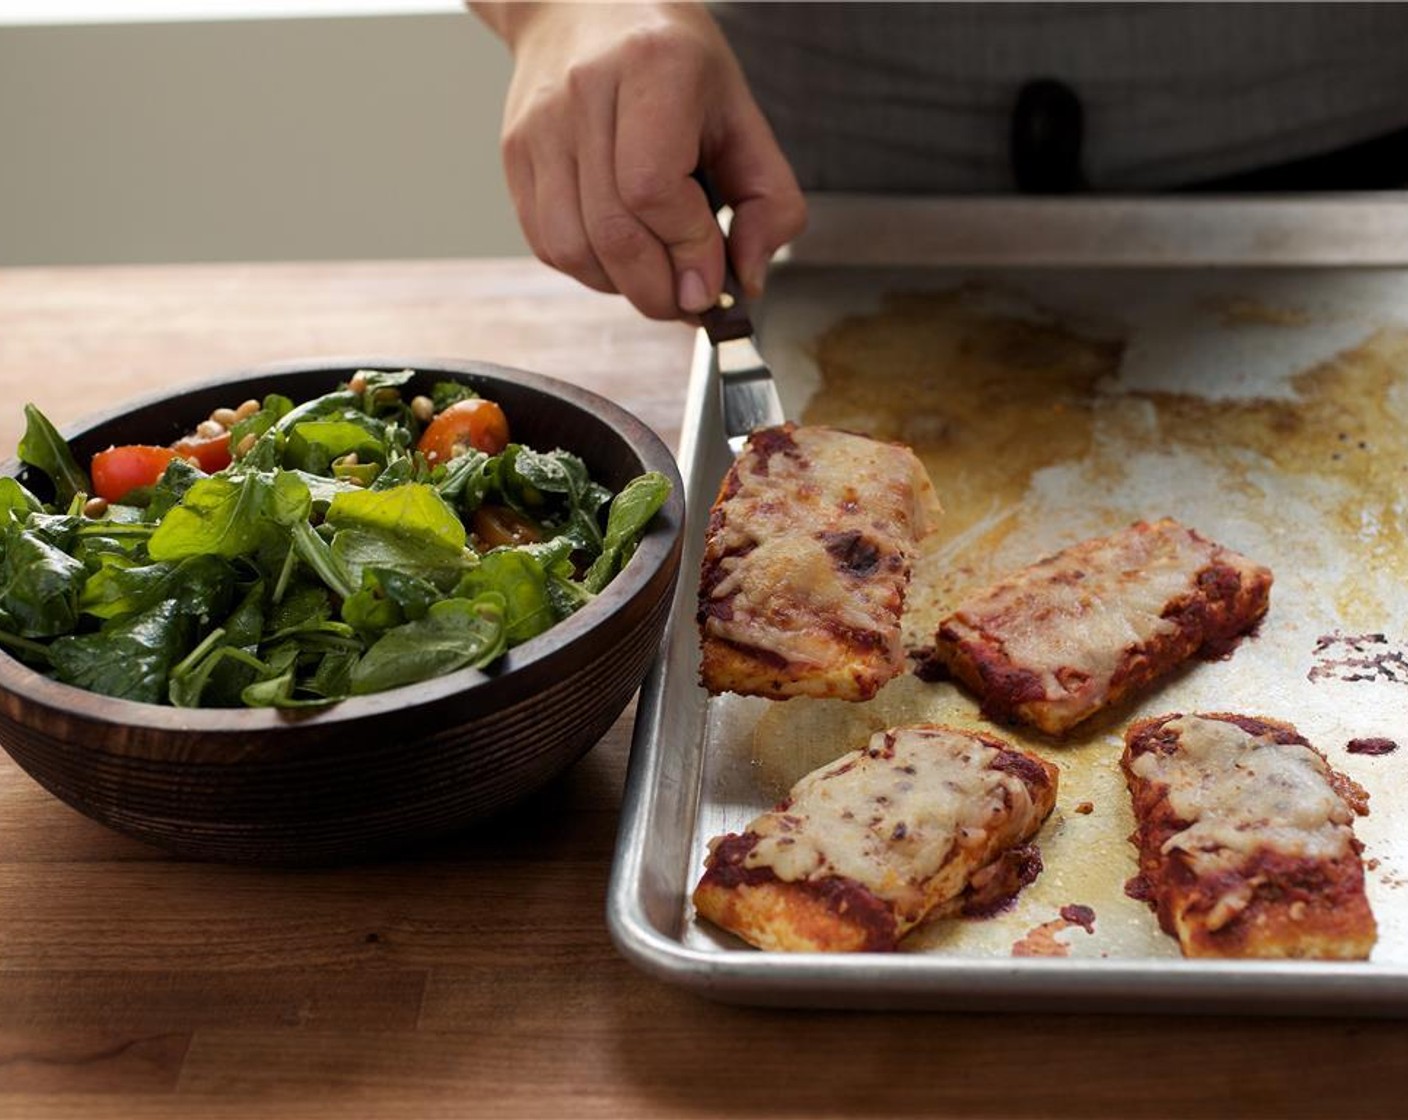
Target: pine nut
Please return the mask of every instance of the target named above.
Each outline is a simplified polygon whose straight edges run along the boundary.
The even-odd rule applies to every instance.
[[[364,373],[360,371],[352,376],[348,383],[348,388],[352,393],[360,395],[365,392],[367,385],[367,379]]]
[[[225,434],[227,430],[224,425],[212,419],[208,419],[198,424],[195,431],[197,435],[204,439],[213,439]]]
[[[261,405],[259,401],[252,399],[248,399],[240,404],[235,411],[237,419],[245,419],[261,410]]]
[[[435,416],[434,402],[429,397],[422,395],[416,395],[409,404],[413,416],[421,423],[427,423]]]
[[[254,446],[257,441],[257,437],[255,433],[249,431],[237,444],[235,450],[235,457],[240,458],[247,456]]]
[[[210,420],[219,424],[226,429],[230,428],[239,418],[235,410],[230,408],[218,408],[210,414]]]

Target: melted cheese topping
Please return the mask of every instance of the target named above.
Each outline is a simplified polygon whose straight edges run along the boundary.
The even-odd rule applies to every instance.
[[[1164,842],[1163,854],[1178,850],[1187,854],[1199,875],[1234,868],[1259,849],[1312,860],[1337,859],[1351,854],[1353,812],[1329,783],[1327,763],[1313,750],[1300,744],[1279,744],[1269,737],[1255,737],[1234,723],[1197,716],[1183,716],[1165,725],[1179,736],[1178,749],[1169,755],[1150,750],[1133,759],[1131,770],[1141,779],[1166,785],[1169,808],[1190,825]]]
[[[790,431],[795,450],[766,453],[750,443],[735,465],[739,486],[723,504],[723,522],[709,549],[724,577],[710,590],[711,599],[730,599],[731,618],[708,617],[704,632],[739,644],[764,649],[803,665],[821,665],[834,658],[834,627],[884,634],[888,655],[900,656],[898,618],[915,543],[936,526],[940,508],[931,483],[918,458],[907,448],[831,429],[799,427]],[[880,560],[872,572],[853,573],[827,549],[827,542],[854,533]],[[885,562],[898,554],[900,563],[891,568]]]
[[[999,751],[961,731],[937,727],[914,727],[876,733],[865,750],[854,751],[803,778],[791,791],[789,807],[764,814],[748,826],[760,838],[744,860],[744,867],[768,867],[782,880],[794,882],[840,876],[855,880],[877,896],[909,910],[924,903],[924,883],[966,850],[980,852],[994,825],[1014,816],[1035,817],[1035,807],[1025,783],[1017,776],[987,767]],[[955,894],[965,880],[958,879]]]
[[[1060,697],[1069,690],[1056,675],[1059,669],[1071,681],[1070,669],[1090,680],[1080,682],[1092,702],[1107,695],[1109,682],[1128,650],[1176,632],[1176,624],[1161,617],[1170,603],[1195,591],[1197,574],[1226,552],[1169,519],[1140,530],[1135,527],[1072,547],[1001,582],[957,610],[945,624],[999,643],[1009,661],[1038,675],[1048,697]]]

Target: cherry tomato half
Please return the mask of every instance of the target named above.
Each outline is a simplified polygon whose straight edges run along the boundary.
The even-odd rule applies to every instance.
[[[436,415],[423,432],[417,446],[432,465],[447,462],[471,447],[492,455],[501,453],[509,441],[509,430],[505,415],[497,403],[479,397],[457,402]]]
[[[230,446],[230,437],[227,432],[209,439],[194,435],[185,436],[172,445],[176,453],[184,458],[194,458],[203,472],[210,474],[228,467],[232,461]]]
[[[118,502],[132,490],[156,483],[171,460],[178,455],[172,448],[144,445],[116,446],[95,454],[91,462],[91,473],[95,494],[110,502]]]
[[[543,529],[506,506],[484,504],[474,511],[471,522],[471,529],[481,548],[485,550],[503,546],[514,546],[542,541]]]

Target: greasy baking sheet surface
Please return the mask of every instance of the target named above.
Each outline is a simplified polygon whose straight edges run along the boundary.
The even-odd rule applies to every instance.
[[[698,755],[683,779],[698,783],[685,812],[657,812],[648,834],[675,827],[687,832],[682,868],[665,868],[676,912],[658,931],[680,954],[673,964],[656,954],[652,967],[731,997],[807,1002],[805,993],[829,990],[825,968],[761,954],[695,918],[687,901],[712,836],[741,829],[804,773],[861,744],[873,729],[924,720],[991,729],[1059,765],[1059,805],[1038,838],[1045,870],[1008,911],[990,919],[935,922],[912,933],[894,959],[869,957],[874,992],[915,984],[936,980],[936,992],[975,962],[1038,958],[1072,982],[1097,984],[1102,962],[1124,962],[1117,987],[1101,986],[1103,1005],[1137,1004],[1152,977],[1187,971],[1205,1006],[1216,1004],[1215,979],[1255,980],[1237,996],[1333,1008],[1337,983],[1355,971],[1381,981],[1376,1000],[1408,1005],[1408,549],[1408,273],[1392,270],[875,270],[792,267],[777,273],[758,319],[761,338],[791,416],[910,443],[927,464],[947,514],[916,571],[905,628],[911,647],[927,644],[938,619],[968,590],[1067,545],[1141,519],[1170,515],[1273,569],[1272,607],[1262,626],[1227,659],[1201,663],[1063,742],[987,723],[957,685],[901,677],[868,704],[713,698],[692,723],[679,678],[695,669],[691,617],[677,617],[671,648],[667,749]],[[1380,939],[1369,965],[1235,964],[1219,977],[1183,960],[1148,908],[1123,890],[1136,869],[1130,806],[1118,765],[1124,726],[1141,716],[1189,710],[1242,712],[1288,720],[1371,794],[1371,814],[1357,822]],[[723,462],[709,439],[701,439],[691,459],[691,525],[699,537]],[[866,990],[854,962],[827,958],[843,994]],[[1385,754],[1358,753],[1352,743],[1383,739],[1400,746]],[[781,970],[771,988],[761,957]],[[1006,992],[1021,1003],[1021,975]]]

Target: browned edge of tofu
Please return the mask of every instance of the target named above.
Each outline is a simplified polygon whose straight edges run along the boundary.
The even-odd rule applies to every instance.
[[[1183,714],[1172,713],[1136,721],[1127,729],[1121,763],[1133,803],[1136,829],[1130,838],[1138,850],[1139,874],[1130,884],[1130,894],[1146,899],[1156,912],[1161,929],[1178,939],[1185,958],[1367,959],[1376,941],[1377,926],[1366,896],[1360,843],[1353,839],[1348,857],[1324,861],[1258,847],[1228,877],[1200,877],[1180,850],[1163,853],[1165,842],[1192,823],[1178,818],[1170,806],[1166,784],[1142,779],[1130,769],[1134,760],[1148,751],[1177,752],[1179,737],[1165,726]],[[1325,759],[1291,724],[1270,718],[1227,713],[1197,713],[1203,718],[1228,722],[1257,737],[1270,737],[1274,742],[1305,746]],[[1357,815],[1367,814],[1367,792],[1327,762],[1329,786]],[[1210,916],[1224,894],[1246,884],[1252,885],[1252,900],[1233,920],[1210,929]]]

